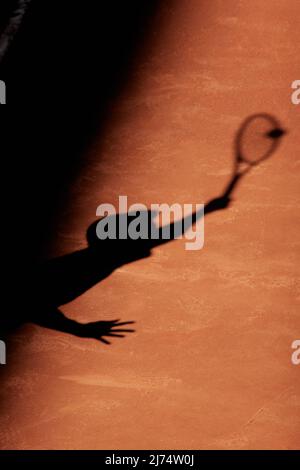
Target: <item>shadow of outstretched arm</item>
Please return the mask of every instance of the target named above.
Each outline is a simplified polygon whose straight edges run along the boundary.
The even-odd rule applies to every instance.
[[[219,197],[212,199],[204,205],[204,210],[195,211],[190,215],[172,223],[168,226],[166,231],[166,226],[160,227],[159,232],[159,238],[156,240],[151,240],[150,242],[151,248],[165,244],[175,239],[176,237],[176,233],[180,233],[184,234],[189,228],[197,223],[201,218],[210,213],[218,211],[223,210],[229,207],[232,201],[230,197],[230,193],[232,190],[231,183],[225,191],[224,194]],[[164,238],[163,233],[164,231],[168,234],[168,238]],[[236,185],[237,181],[235,181],[234,186]]]
[[[35,324],[47,328],[74,335],[83,338],[90,338],[98,340],[105,344],[109,345],[110,341],[105,338],[123,338],[128,333],[134,332],[136,330],[126,327],[135,323],[132,321],[122,322],[118,319],[109,321],[100,321],[85,323],[80,323],[67,317],[58,309],[48,309],[47,311],[43,311],[43,315],[36,315],[32,320]]]

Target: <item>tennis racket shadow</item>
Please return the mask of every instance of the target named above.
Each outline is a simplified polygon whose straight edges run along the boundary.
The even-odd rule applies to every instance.
[[[234,142],[234,156],[232,176],[223,193],[218,199],[221,206],[230,204],[232,194],[246,174],[250,172],[252,169],[271,157],[279,147],[281,139],[286,133],[277,119],[272,115],[265,113],[258,113],[250,116],[245,119],[237,132]]]
[[[192,214],[184,225],[186,230],[196,223],[199,218],[210,213],[228,208],[232,202],[232,195],[242,180],[252,169],[271,157],[279,147],[281,139],[287,131],[283,129],[279,121],[272,115],[265,113],[258,113],[249,116],[243,121],[236,134],[233,144],[233,168],[231,177],[222,194],[218,197],[212,199],[205,204],[204,211],[197,211]],[[180,224],[184,221],[177,221],[171,225],[171,233],[176,232],[176,225]],[[161,239],[158,241],[154,241],[153,246],[161,245],[171,240],[165,240]]]

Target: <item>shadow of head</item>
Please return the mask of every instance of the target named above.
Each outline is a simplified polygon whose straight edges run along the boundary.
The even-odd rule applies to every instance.
[[[140,211],[108,215],[93,222],[88,228],[86,234],[89,249],[112,260],[118,265],[128,263],[151,256],[151,249],[154,245],[151,236],[157,228],[155,221],[157,213],[150,210],[142,210]]]

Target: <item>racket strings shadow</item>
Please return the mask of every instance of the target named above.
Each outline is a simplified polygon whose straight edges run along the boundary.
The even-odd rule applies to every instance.
[[[226,187],[221,198],[231,198],[233,192],[240,183],[243,177],[255,167],[272,156],[278,148],[282,137],[288,132],[281,127],[278,120],[272,115],[265,113],[258,113],[250,116],[246,118],[240,127],[236,135],[234,142],[234,161],[232,177]]]

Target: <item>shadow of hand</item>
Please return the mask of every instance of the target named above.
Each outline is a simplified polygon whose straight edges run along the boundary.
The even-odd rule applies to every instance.
[[[103,337],[114,337],[123,338],[125,335],[125,333],[130,333],[136,331],[132,329],[124,328],[122,327],[135,323],[132,321],[124,322],[120,322],[120,320],[114,320],[110,321],[101,321],[91,322],[83,324],[78,325],[77,336],[84,338],[91,338],[96,339],[106,344],[110,344],[110,342]]]
[[[215,211],[225,209],[231,204],[231,198],[227,196],[222,196],[209,201],[205,206],[205,211],[206,213]]]

